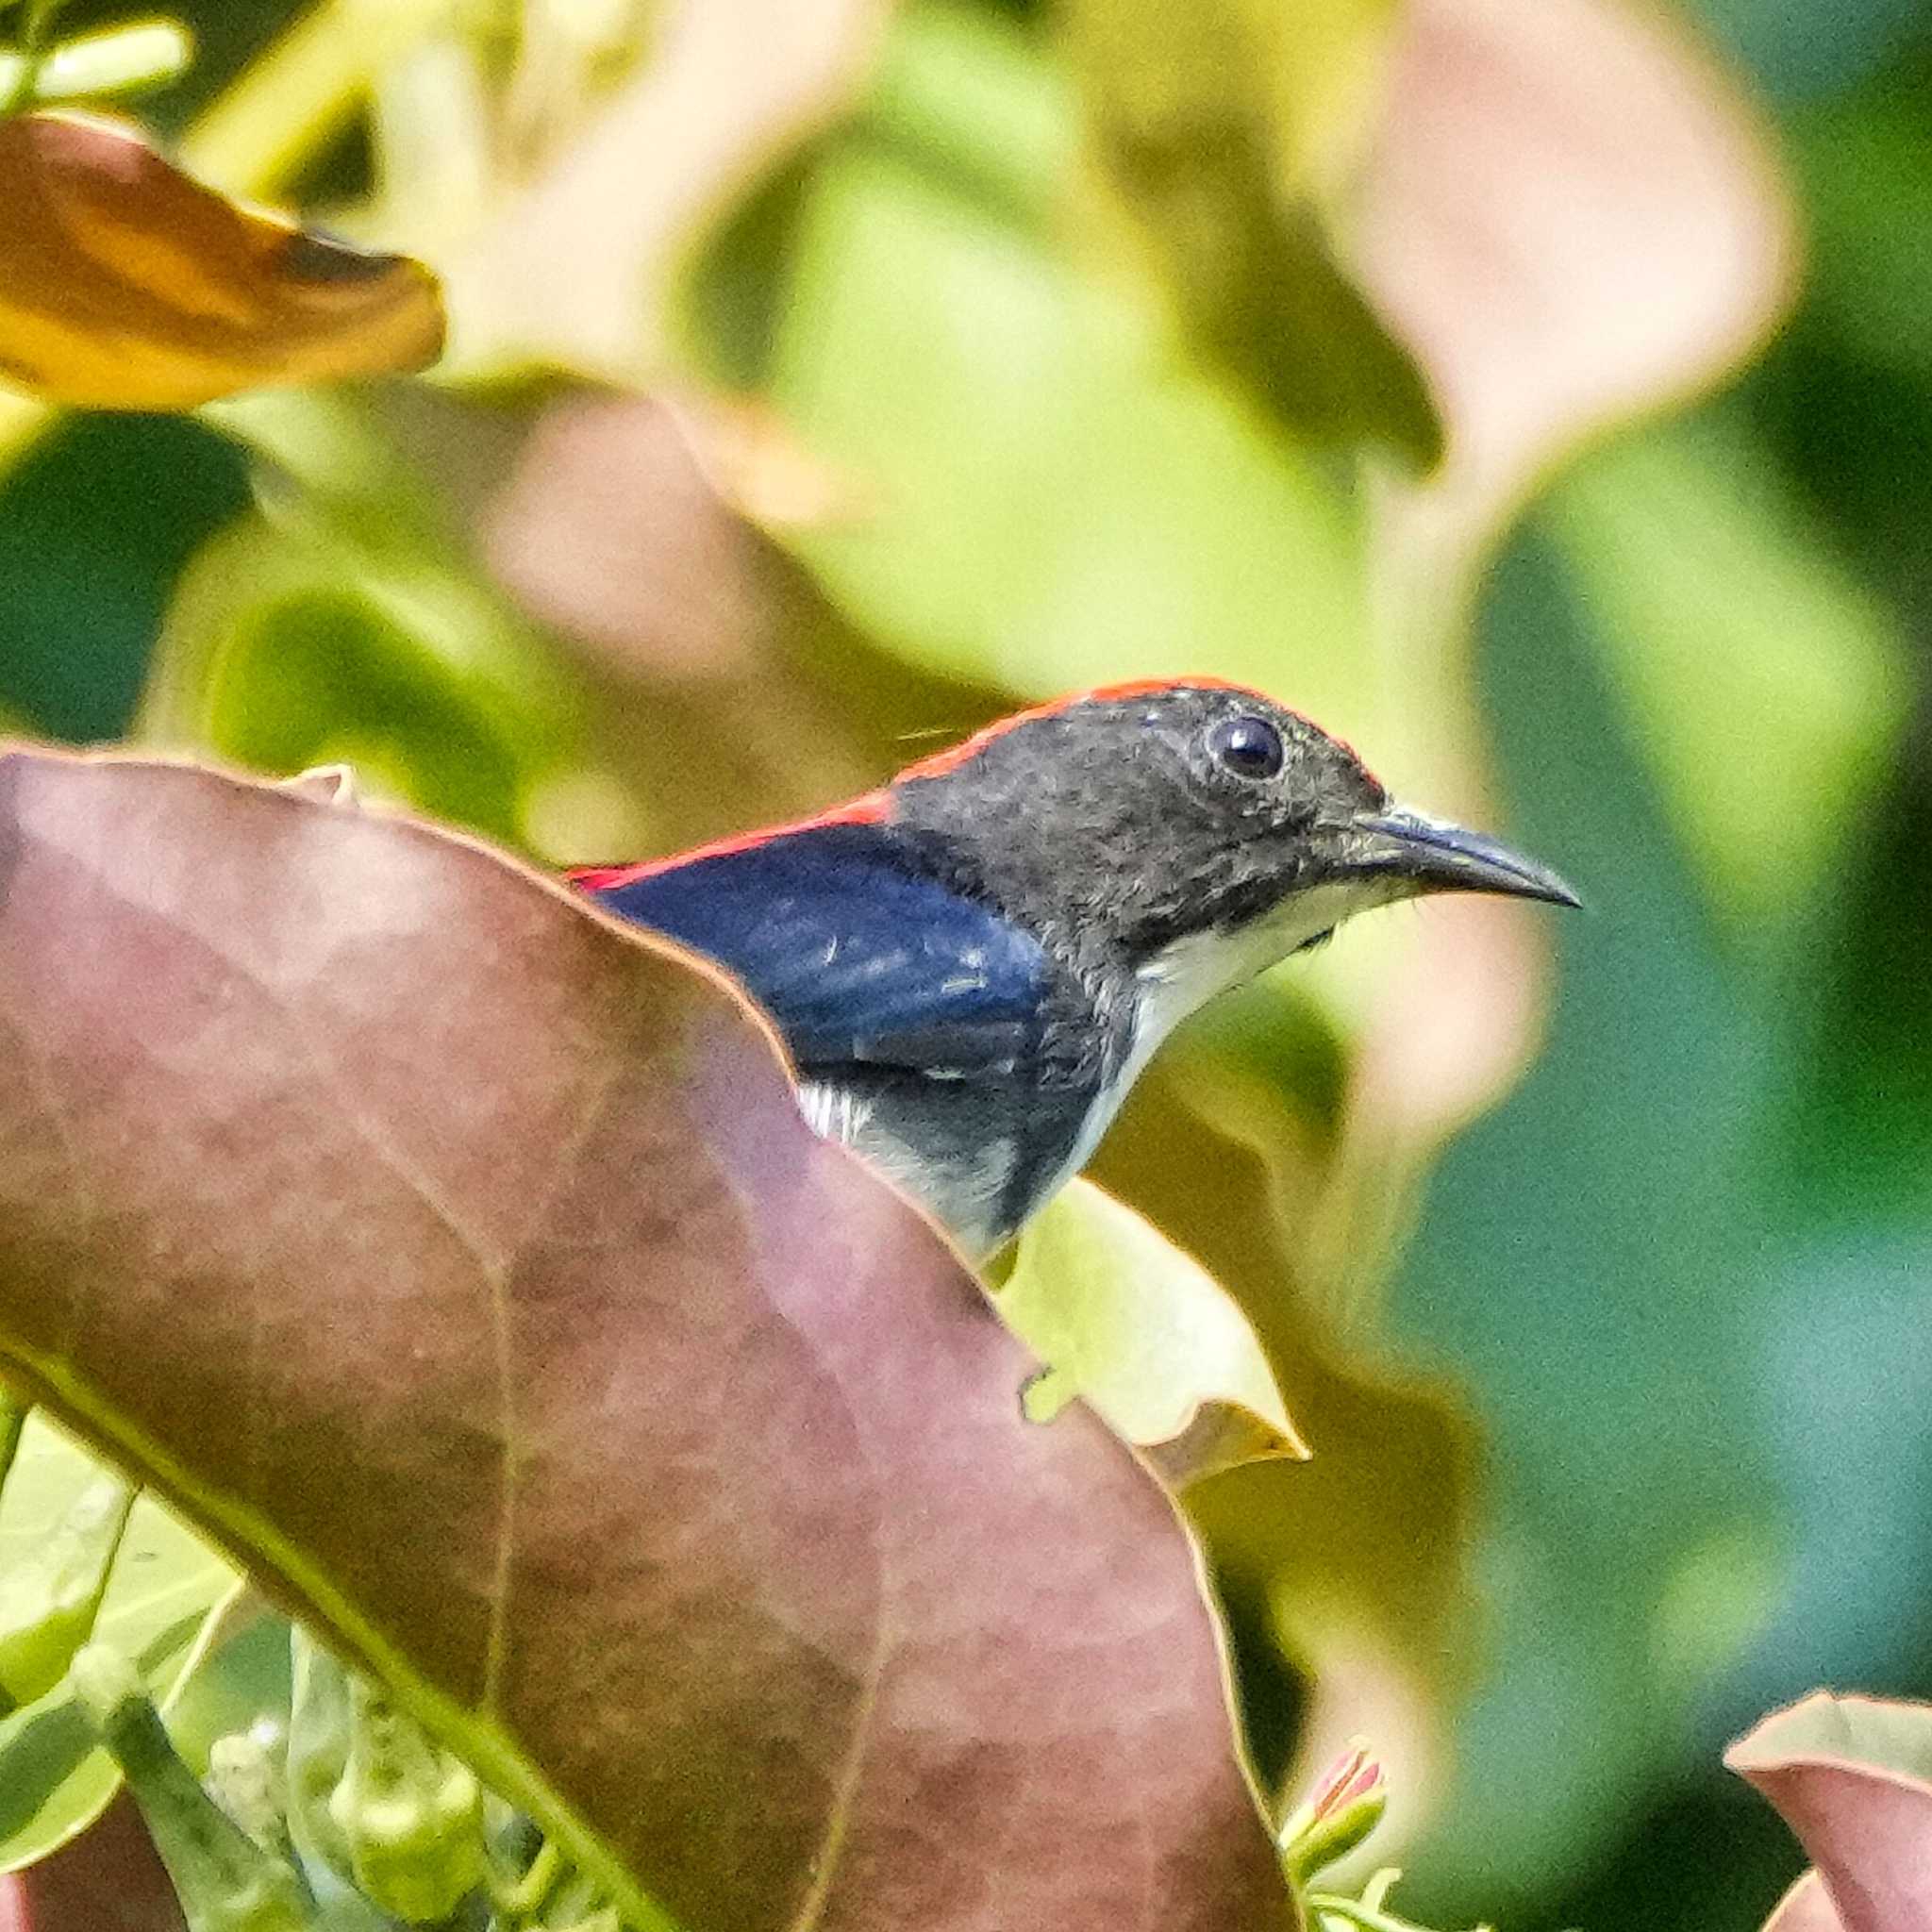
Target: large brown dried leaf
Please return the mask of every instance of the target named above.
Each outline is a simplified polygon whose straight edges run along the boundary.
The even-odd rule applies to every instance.
[[[423,367],[441,352],[443,315],[434,278],[404,256],[367,253],[228,200],[182,174],[126,125],[77,114],[39,113],[0,120],[0,373],[58,403],[113,408],[182,409],[251,387],[332,379]]]
[[[1801,1883],[1779,1906],[1767,1932],[1922,1932],[1932,1921],[1932,1706],[1819,1692],[1766,1719],[1726,1752],[1724,1761],[1772,1802],[1799,1839],[1817,1869],[1814,1884]]]
[[[1157,1487],[1084,1410],[1040,1428],[1022,1420],[1018,1390],[1033,1366],[926,1224],[796,1117],[775,1057],[716,984],[487,853],[441,834],[187,768],[16,754],[0,763],[0,1024],[14,1077],[0,1088],[0,1358],[98,1442],[148,1473],[350,1653],[388,1675],[441,1734],[591,1858],[695,1928],[1227,1928],[1282,1926],[1292,1911],[1231,1743],[1218,1649],[1187,1542]]]

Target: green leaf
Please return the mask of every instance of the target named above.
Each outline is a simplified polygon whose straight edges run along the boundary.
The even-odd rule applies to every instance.
[[[1550,520],[1598,618],[1594,632],[1685,848],[1715,905],[1739,929],[1811,915],[1883,780],[1905,723],[1911,687],[1905,642],[1887,607],[1852,575],[1806,511],[1769,484],[1769,458],[1740,433],[1708,424],[1650,432],[1607,449],[1585,464],[1552,498]]]
[[[142,92],[176,78],[188,68],[194,52],[192,37],[177,23],[161,19],[74,37],[35,55],[9,50],[0,53],[0,98],[18,102],[25,82],[29,99],[43,104]]]
[[[70,1677],[77,1707],[120,1767],[175,1893],[188,1932],[322,1932],[322,1924],[291,1862],[257,1842],[218,1805],[177,1753],[136,1668],[110,1644],[97,1641],[83,1647],[75,1659]]]
[[[1932,157],[1925,139],[1924,107],[1916,95],[1885,84],[1810,111],[1796,123],[1793,150],[1815,230],[1816,269],[1809,309],[1839,353],[1923,387],[1932,376],[1932,356],[1923,325],[1932,295],[1932,263],[1921,242],[1932,214]]]
[[[1060,0],[1063,40],[1081,90],[1098,168],[1114,202],[1144,243],[1188,337],[1210,363],[1237,377],[1291,432],[1382,441],[1426,468],[1441,457],[1442,426],[1415,361],[1384,326],[1337,258],[1331,214],[1339,178],[1347,179],[1377,105],[1375,81],[1397,9],[1391,0],[1203,0],[1180,9],[1162,0]]]
[[[400,797],[450,820],[547,853],[559,839],[569,854],[623,848],[632,825],[555,824],[547,807],[552,780],[579,772],[577,693],[508,608],[425,543],[374,544],[334,523],[313,527],[246,516],[205,545],[184,576],[168,617],[140,728],[148,741],[202,749],[259,770],[287,774],[332,762],[349,765],[367,791]]]
[[[1264,685],[1345,732],[1366,731],[1371,694],[1359,528],[1354,512],[1314,459],[1224,386],[1177,357],[1156,295],[1142,280],[1085,274],[1045,224],[963,153],[957,128],[938,133],[936,101],[954,92],[1010,100],[1009,120],[1052,156],[1053,75],[1040,53],[987,25],[937,36],[908,25],[877,108],[880,124],[825,147],[801,188],[769,362],[771,396],[816,455],[857,480],[871,514],[842,527],[775,531],[860,624],[924,666],[1041,694],[1133,675],[1198,671]]]
[[[113,1560],[135,1499],[135,1491],[122,1477],[105,1474],[89,1485],[30,1551],[23,1552],[0,1577],[0,1697],[8,1710],[37,1701],[59,1681],[97,1619]]]
[[[1049,1366],[1026,1387],[1025,1410],[1035,1421],[1049,1421],[1074,1397],[1086,1398],[1124,1439],[1148,1449],[1165,1477],[1177,1486],[1218,1470],[1270,1457],[1307,1457],[1267,1359],[1241,1307],[1209,1274],[1140,1215],[1089,1181],[1075,1178],[1026,1228],[996,1303],[1007,1323]]]
[[[241,1586],[236,1573],[154,1498],[138,1500],[116,1557],[93,1633],[136,1661],[151,1695],[165,1707],[179,1692],[197,1664],[217,1613]],[[98,1816],[120,1787],[120,1774],[89,1729],[64,1683],[0,1724],[0,1871],[19,1870],[77,1835]],[[0,1571],[16,1562],[51,1530],[84,1489],[100,1477],[99,1465],[38,1413],[28,1419],[17,1458],[0,1496]]]

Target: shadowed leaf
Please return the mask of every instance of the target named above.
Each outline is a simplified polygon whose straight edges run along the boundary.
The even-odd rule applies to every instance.
[[[1766,1932],[1823,1932],[1836,1924],[1847,1932],[1921,1932],[1932,1920],[1932,1706],[1818,1692],[1766,1719],[1725,1752],[1725,1762],[1774,1804],[1812,1858],[1822,1884],[1786,1897]]]
[[[1040,1421],[1050,1420],[1076,1397],[1084,1397],[1126,1439],[1148,1449],[1164,1477],[1177,1488],[1212,1472],[1267,1457],[1307,1457],[1265,1355],[1238,1303],[1197,1263],[1140,1215],[1090,1182],[1076,1178],[1027,1226],[998,1300],[1002,1315],[1029,1346],[1051,1365],[1027,1386],[1026,1410]]]
[[[0,1350],[13,1374],[184,1502],[338,1645],[388,1678],[440,1735],[623,1890],[639,1922],[741,1932],[808,1922],[821,1928],[1278,1928],[1291,1912],[1270,1842],[1232,1750],[1217,1641],[1186,1540],[1166,1500],[1093,1419],[1030,1427],[1016,1398],[1030,1363],[924,1220],[799,1121],[775,1057],[719,985],[485,852],[436,832],[186,768],[15,755],[0,766],[0,1024],[23,1077],[0,1096]]]
[[[317,381],[420,368],[436,358],[442,341],[441,307],[433,277],[413,259],[358,249],[226,199],[180,173],[129,125],[75,113],[36,113],[0,121],[0,373],[59,403],[109,408],[184,409],[249,387]]]
[[[1374,108],[1374,82],[1394,9],[1388,0],[1330,0],[1287,8],[1263,0],[1208,0],[1179,9],[1161,0],[1062,0],[1065,46],[1081,87],[1095,160],[1106,190],[1146,245],[1189,335],[1209,359],[1242,381],[1292,431],[1383,441],[1426,467],[1441,454],[1441,428],[1420,373],[1341,268],[1335,249],[1327,206]]]

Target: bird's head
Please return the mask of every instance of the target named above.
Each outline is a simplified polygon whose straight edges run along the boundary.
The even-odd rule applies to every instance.
[[[1078,957],[1187,982],[1192,1005],[1320,938],[1352,913],[1423,893],[1477,891],[1576,905],[1575,893],[1555,874],[1483,836],[1399,806],[1349,748],[1295,712],[1248,689],[1198,679],[1110,687],[1016,715],[901,774],[891,789],[894,823],[925,840],[1012,916]]]

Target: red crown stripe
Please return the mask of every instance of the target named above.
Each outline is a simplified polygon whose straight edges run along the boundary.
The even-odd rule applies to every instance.
[[[978,754],[988,743],[1020,725],[1048,717],[1082,703],[1122,701],[1188,688],[1239,691],[1259,698],[1260,694],[1225,680],[1206,676],[1193,676],[1178,679],[1153,678],[1103,686],[1069,694],[1001,718],[962,741],[905,767],[892,782],[944,775]]]
[[[1251,688],[1213,676],[1196,675],[1177,679],[1149,678],[1091,688],[1007,715],[956,744],[905,766],[891,784],[944,776],[977,756],[991,741],[1019,726],[1090,702],[1118,702],[1186,689],[1229,691],[1274,703]],[[573,868],[565,874],[571,882],[591,892],[616,889],[665,870],[754,847],[774,838],[837,824],[879,824],[891,817],[891,786],[866,793],[826,812],[724,839],[664,858],[625,865]]]
[[[910,764],[896,774],[893,782],[941,776],[958,768],[985,748],[987,744],[1019,725],[1048,717],[1081,703],[1125,701],[1185,688],[1235,692],[1281,708],[1289,708],[1250,687],[1208,675],[1192,675],[1176,679],[1150,678],[1097,687],[1073,693],[1003,717],[960,742]],[[1329,737],[1361,763],[1353,747],[1328,732]]]
[[[841,824],[866,824],[883,823],[891,815],[892,804],[889,791],[881,789],[861,795],[825,812],[725,838],[666,857],[628,864],[577,867],[566,870],[567,880],[588,891],[610,891],[671,869],[756,847],[775,838]]]

